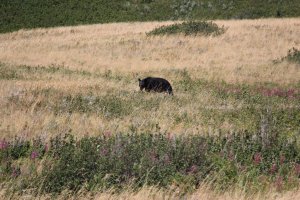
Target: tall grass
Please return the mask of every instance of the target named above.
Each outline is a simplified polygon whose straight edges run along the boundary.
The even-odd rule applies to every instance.
[[[216,21],[218,25],[228,27],[227,31],[218,37],[188,36],[182,35],[147,37],[145,33],[161,25],[170,25],[174,22],[125,23],[49,29],[27,30],[0,35],[0,96],[1,184],[1,195],[6,198],[17,198],[28,195],[46,198],[54,193],[62,197],[76,194],[85,197],[96,195],[115,198],[125,195],[135,198],[155,193],[176,198],[184,196],[194,198],[207,188],[212,198],[228,198],[232,195],[258,198],[262,195],[289,195],[298,185],[297,167],[299,163],[299,104],[300,92],[298,64],[287,58],[276,64],[272,61],[287,56],[287,51],[299,43],[298,19],[262,19],[237,21]],[[152,75],[163,77],[169,80],[174,90],[174,96],[139,91],[137,79]],[[293,59],[295,54],[289,54]],[[153,193],[149,188],[155,188]]]

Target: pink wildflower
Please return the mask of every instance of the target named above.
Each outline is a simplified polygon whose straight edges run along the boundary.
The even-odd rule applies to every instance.
[[[12,172],[12,176],[16,178],[17,177],[21,174],[20,168],[16,168],[14,167]]]
[[[104,156],[108,155],[108,150],[106,148],[102,148],[100,151],[100,155],[103,156]]]
[[[199,168],[195,165],[192,165],[189,170],[188,172],[191,173],[196,173],[198,169]]]
[[[4,150],[9,146],[8,142],[4,139],[0,141],[0,150]]]
[[[34,151],[30,154],[32,155],[30,156],[32,160],[34,160],[39,156],[38,153],[39,152]]]
[[[103,133],[104,137],[110,138],[112,135],[113,134],[109,131],[106,131]]]
[[[259,164],[261,163],[262,159],[261,153],[257,152],[259,153],[255,153],[254,158],[254,164],[258,165]]]
[[[289,98],[293,98],[295,95],[295,89],[289,89],[287,92],[287,97]]]
[[[152,162],[156,162],[158,159],[158,155],[153,151],[151,152],[150,153],[150,158]]]
[[[277,166],[274,162],[274,165],[273,163],[270,169],[270,173],[273,174],[277,171]]]

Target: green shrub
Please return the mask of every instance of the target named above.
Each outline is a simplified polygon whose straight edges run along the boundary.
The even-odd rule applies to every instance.
[[[297,49],[293,47],[292,49],[288,50],[288,52],[287,56],[282,59],[284,59],[288,60],[288,61],[300,64],[300,50]]]
[[[286,61],[294,63],[300,64],[300,50],[296,49],[298,48],[293,47],[292,49],[289,49],[287,55],[279,59],[274,60],[273,62],[276,64],[281,62]]]
[[[193,35],[203,35],[205,36],[212,35],[214,36],[219,35],[225,32],[225,28],[223,27],[218,27],[218,25],[212,22],[200,21],[187,21],[189,22],[178,23],[166,26],[163,26],[155,29],[146,34],[149,35],[167,35],[176,34]]]

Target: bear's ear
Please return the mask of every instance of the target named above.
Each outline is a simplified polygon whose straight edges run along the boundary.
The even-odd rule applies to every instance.
[[[138,81],[141,82],[141,80],[142,79],[138,78]]]

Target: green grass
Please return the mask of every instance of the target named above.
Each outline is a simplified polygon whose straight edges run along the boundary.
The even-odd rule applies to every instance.
[[[55,0],[29,0],[25,1],[17,0],[5,1],[0,4],[0,32],[8,32],[23,29],[28,29],[40,27],[71,26],[70,25],[117,22],[142,21],[188,19],[233,19],[257,18],[266,17],[296,17],[300,15],[300,6],[298,0],[284,1],[275,0],[269,1],[250,1],[246,0],[238,1],[225,0],[221,1],[217,0],[170,0],[158,1],[130,0],[126,1],[112,0],[111,1],[101,0],[82,1],[80,0],[69,1],[63,0],[59,1]]]

